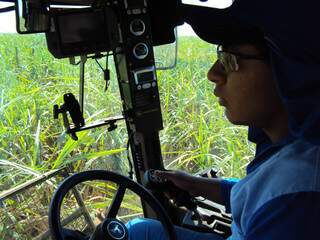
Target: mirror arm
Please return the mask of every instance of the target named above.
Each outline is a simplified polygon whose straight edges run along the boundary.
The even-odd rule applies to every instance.
[[[10,11],[14,11],[15,10],[15,6],[8,6],[10,7],[5,7],[0,9],[0,13],[9,12]]]

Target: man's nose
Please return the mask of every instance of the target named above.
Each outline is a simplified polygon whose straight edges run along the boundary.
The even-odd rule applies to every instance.
[[[218,85],[225,83],[226,79],[226,74],[224,69],[222,65],[219,61],[216,61],[210,69],[207,74],[207,77],[209,81],[213,82]]]

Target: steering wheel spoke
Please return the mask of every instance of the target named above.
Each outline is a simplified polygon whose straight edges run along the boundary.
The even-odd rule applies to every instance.
[[[106,218],[116,218],[118,212],[124,197],[126,190],[126,186],[122,185],[120,185],[117,190],[115,195],[110,206],[109,207],[107,211]]]
[[[158,200],[147,190],[142,186],[128,178],[112,172],[101,170],[93,170],[75,174],[67,178],[63,181],[55,192],[50,204],[49,215],[49,226],[53,240],[64,240],[68,239],[85,240],[89,239],[92,240],[128,240],[128,231],[126,228],[125,224],[118,220],[116,217],[122,202],[127,188],[139,196],[155,211],[167,234],[169,240],[176,240],[176,236],[173,224]],[[63,228],[63,224],[61,220],[61,216],[60,212],[63,201],[68,192],[78,184],[88,181],[96,181],[94,180],[109,181],[118,185],[118,188],[110,206],[108,209],[107,216],[101,223],[96,226],[90,237],[80,232]]]

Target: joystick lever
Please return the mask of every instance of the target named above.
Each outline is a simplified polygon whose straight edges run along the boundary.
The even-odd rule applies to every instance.
[[[196,212],[197,206],[197,202],[194,197],[193,197],[186,191],[179,188],[172,182],[155,175],[155,171],[154,169],[150,169],[145,172],[144,177],[142,182],[145,187],[151,190],[156,192],[158,191],[170,193],[168,194],[173,197],[173,201],[175,206],[179,207],[184,206],[190,210]]]

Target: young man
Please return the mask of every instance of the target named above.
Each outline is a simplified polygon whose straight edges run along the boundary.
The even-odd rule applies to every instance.
[[[271,64],[267,47],[262,44],[246,44],[242,43],[218,47],[218,60],[208,72],[208,79],[215,84],[214,94],[219,98],[219,102],[225,109],[225,113],[229,121],[235,124],[248,126],[252,129],[262,130],[252,138],[257,142],[257,152],[255,158],[247,167],[247,176],[237,183],[219,179],[208,179],[195,177],[183,172],[157,172],[158,175],[172,182],[177,186],[195,196],[202,196],[206,198],[225,205],[228,212],[232,212],[232,235],[229,239],[240,240],[244,239],[249,240],[280,240],[316,239],[317,230],[320,225],[320,147],[303,140],[292,137],[288,127],[288,114],[279,95]],[[160,223],[153,220],[137,219],[128,223],[130,240],[141,239],[163,240],[167,238]],[[194,232],[180,227],[176,227],[177,236],[179,240],[223,239],[215,234]]]

